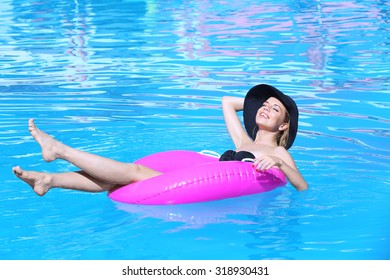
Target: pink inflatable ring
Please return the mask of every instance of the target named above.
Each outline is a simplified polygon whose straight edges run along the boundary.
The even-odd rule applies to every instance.
[[[256,171],[251,162],[229,161],[220,162],[218,157],[191,151],[169,151],[154,154],[137,160],[136,163],[144,165],[156,170],[163,172],[163,174],[143,181],[133,183],[113,190],[108,193],[109,198],[116,201],[131,204],[165,205],[193,203],[224,199],[259,193],[269,191],[286,184],[286,179],[283,173],[277,168],[272,168],[265,172]]]

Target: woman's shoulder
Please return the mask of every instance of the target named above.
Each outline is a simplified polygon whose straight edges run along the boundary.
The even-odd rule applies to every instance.
[[[290,153],[288,151],[285,147],[281,146],[277,146],[276,148],[275,146],[274,153],[275,155],[281,157],[291,157]]]

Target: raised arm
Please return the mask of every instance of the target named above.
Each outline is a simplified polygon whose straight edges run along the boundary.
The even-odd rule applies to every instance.
[[[243,111],[244,98],[235,97],[229,96],[224,96],[222,99],[222,105],[224,118],[227,129],[231,137],[234,144],[237,149],[246,143],[250,143],[252,141],[246,133],[240,120],[236,112]]]

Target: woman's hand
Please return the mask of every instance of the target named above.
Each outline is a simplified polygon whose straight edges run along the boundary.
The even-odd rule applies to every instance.
[[[256,170],[261,172],[269,169],[273,167],[278,167],[285,174],[287,178],[294,187],[298,190],[306,190],[308,187],[308,185],[296,167],[292,160],[292,167],[287,163],[289,158],[281,158],[277,156],[270,156],[262,156],[255,159],[253,165],[256,169]]]
[[[282,160],[278,157],[274,156],[269,156],[265,155],[267,156],[262,156],[258,158],[255,159],[254,162],[253,166],[256,167],[256,170],[261,171],[269,170],[271,168],[275,166],[279,168],[283,164]]]

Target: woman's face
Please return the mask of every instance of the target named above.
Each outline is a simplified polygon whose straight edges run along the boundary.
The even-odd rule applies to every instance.
[[[288,126],[286,127],[285,117],[287,112],[283,104],[277,99],[273,97],[269,97],[263,104],[259,109],[256,116],[256,123],[259,125],[260,129],[265,129],[275,131],[285,130]]]

